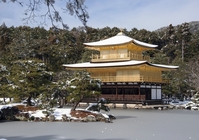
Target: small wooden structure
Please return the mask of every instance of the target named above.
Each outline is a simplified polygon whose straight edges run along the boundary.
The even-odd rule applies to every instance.
[[[157,45],[148,44],[131,38],[121,32],[117,34],[117,35],[107,39],[95,42],[85,43],[83,44],[89,49],[97,50],[101,53],[98,55],[92,55],[91,62],[75,64],[66,64],[62,65],[67,69],[74,70],[86,70],[90,73],[92,78],[96,79],[100,79],[102,82],[101,86],[102,90],[101,97],[105,98],[114,103],[129,103],[146,102],[150,103],[161,102],[162,98],[162,85],[168,83],[170,79],[162,79],[162,71],[174,70],[178,68],[178,66],[171,66],[167,65],[157,64],[150,63],[150,57],[143,54],[143,52],[148,50],[155,49]]]

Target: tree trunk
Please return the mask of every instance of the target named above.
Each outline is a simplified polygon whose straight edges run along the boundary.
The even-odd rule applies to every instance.
[[[79,102],[75,102],[72,108],[71,107],[71,111],[75,111],[80,102],[79,100]]]
[[[32,96],[30,94],[27,100],[27,104],[28,106],[32,106],[31,101]]]
[[[63,107],[64,105],[64,101],[63,96],[60,100],[60,107]]]
[[[184,52],[185,44],[185,40],[183,38],[182,43],[182,62],[184,62]]]
[[[6,100],[4,95],[3,100],[6,105]]]
[[[81,98],[79,101],[75,102],[71,110],[74,111],[75,111],[80,102],[84,99],[84,98],[83,94]]]

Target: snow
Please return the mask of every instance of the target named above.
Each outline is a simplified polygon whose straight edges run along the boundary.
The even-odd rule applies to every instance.
[[[181,101],[177,100],[173,100],[169,102],[169,105],[176,107],[181,107],[185,109],[195,110],[199,110],[199,104],[197,103],[192,102],[194,101],[187,100]]]
[[[84,45],[89,46],[102,46],[117,45],[127,43],[133,42],[138,45],[140,45],[144,47],[154,48],[158,46],[159,45],[154,45],[139,41],[129,37],[124,34],[124,33],[121,32],[119,33],[115,36],[111,37],[110,38],[99,41],[87,43],[84,43]]]
[[[71,109],[69,108],[53,108],[54,112],[53,110],[52,116],[53,115],[55,116],[55,120],[60,120],[62,119],[62,115],[64,114],[69,117],[71,116],[70,113]],[[46,114],[42,113],[46,111],[47,110],[38,110],[36,111],[31,111],[27,112],[30,114],[30,118],[32,116],[40,118],[45,118],[46,116]],[[21,103],[16,103],[14,104],[0,105],[0,110],[3,109],[10,107],[16,106],[19,105],[25,105]]]
[[[31,111],[28,113],[32,114],[29,116],[32,116],[40,118],[45,118],[47,116],[42,112],[46,110],[38,110],[34,112]]]
[[[134,43],[142,46],[153,48],[158,47],[158,45],[149,44],[144,42],[139,41],[135,39],[133,39]]]
[[[86,62],[86,63],[68,64],[63,64],[64,67],[71,68],[95,68],[108,67],[127,66],[131,66],[145,64],[156,67],[168,69],[176,69],[180,66],[161,65],[162,64],[153,64],[146,61],[129,60],[131,61],[113,62],[95,63]],[[116,45],[128,43],[134,43],[143,47],[154,48],[158,46],[158,45],[149,44],[144,42],[139,41],[135,39],[131,38],[127,36],[122,32],[121,32],[117,34],[117,35],[104,40],[93,42],[88,43],[84,43],[84,45],[94,47],[101,46],[105,46]]]
[[[55,116],[55,120],[62,120],[62,116],[64,113],[67,117],[71,117],[70,113],[71,109],[58,109],[58,108],[54,110],[53,115]]]
[[[150,65],[158,67],[166,68],[171,69],[176,69],[180,67],[178,66],[173,66],[169,65],[155,64],[149,63]]]
[[[111,45],[115,45],[127,43],[133,41],[133,39],[123,34],[121,35],[119,34],[110,38],[99,41],[87,43],[84,43],[84,45],[91,46],[98,46]]]
[[[62,120],[62,116],[64,113],[67,117],[71,117],[70,113],[71,111],[71,109],[69,108],[53,108],[54,112],[53,110],[52,116],[53,114],[55,116],[55,120]],[[32,114],[29,116],[32,116],[40,118],[45,118],[46,116],[46,114],[42,113],[47,110],[36,110],[38,111],[31,113],[32,112],[28,112]]]
[[[116,62],[100,63],[92,63],[88,62],[84,63],[70,64],[67,65],[67,64],[62,65],[66,67],[77,68],[84,68],[99,67],[106,67],[119,66],[134,65],[143,64],[147,62],[145,61],[139,61],[134,60],[130,61]]]
[[[102,115],[107,119],[109,119],[109,116],[107,114],[103,114],[102,112]]]
[[[161,67],[159,68],[175,69],[179,68],[179,66],[164,65],[156,64],[149,63],[146,61],[139,61],[135,60],[131,60],[129,61],[115,62],[99,63],[94,63],[88,62],[84,63],[68,64],[63,64],[64,67],[73,68],[94,68],[107,67],[111,67],[115,66],[113,67],[122,66],[130,66],[139,65],[146,64],[150,66]]]
[[[11,99],[12,102],[13,98],[9,98],[5,98],[5,102],[10,102],[10,99]],[[0,98],[0,102],[4,102],[4,98]]]
[[[62,120],[63,115],[65,115],[70,118],[74,120],[79,119],[74,117],[73,118],[70,114],[71,110],[71,108],[52,108],[52,112],[51,115],[54,115],[55,119],[55,120],[59,121]],[[44,112],[48,111],[44,109],[44,110],[29,111],[29,113],[28,111],[30,117],[32,117],[32,116],[36,118],[36,117],[41,119],[42,118],[46,118],[46,114]],[[78,108],[75,110],[85,110],[92,113],[99,114],[103,115],[105,118],[109,118],[109,116],[105,113],[94,111],[87,110],[85,109]],[[14,104],[0,105],[0,110],[5,108],[12,107],[18,105],[25,105],[21,103],[16,103]]]
[[[15,106],[20,105],[25,105],[21,103],[11,103],[13,104],[1,105],[0,106],[0,110],[6,108]]]

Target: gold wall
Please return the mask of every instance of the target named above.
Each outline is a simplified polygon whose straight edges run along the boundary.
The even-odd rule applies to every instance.
[[[96,69],[92,69],[88,70],[93,78],[97,79],[101,79],[103,83],[104,82],[152,82],[157,83],[155,82],[164,83],[164,82],[162,79],[162,74],[161,69],[154,68],[149,66],[149,67],[140,65],[142,66],[130,67],[114,68]]]

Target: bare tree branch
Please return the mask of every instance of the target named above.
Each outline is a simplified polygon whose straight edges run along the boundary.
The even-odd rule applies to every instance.
[[[9,2],[13,2],[14,3],[15,2],[21,5],[22,6],[23,6],[23,2],[16,0],[8,0],[10,1],[6,0],[0,0],[0,2],[5,2],[3,3]]]
[[[39,21],[35,18],[41,18],[42,20],[43,21],[38,24],[45,25],[46,25],[48,19],[49,19],[53,27],[57,27],[59,25],[55,25],[55,23],[61,23],[64,29],[68,29],[68,25],[65,23],[64,22],[61,16],[59,11],[55,8],[56,1],[54,0],[29,0],[29,2],[22,2],[18,0],[0,0],[0,2],[5,2],[3,3],[10,2],[16,2],[22,6],[22,7],[26,6],[24,11],[26,17],[22,19],[24,20],[27,25],[30,22],[35,22]],[[88,17],[89,18],[88,14],[86,10],[86,6],[84,5],[84,1],[86,0],[66,0],[66,8],[61,8],[61,10],[70,12],[68,13],[73,16],[75,13],[75,17],[76,15],[85,27],[86,25]],[[43,5],[47,7],[46,11],[43,15],[41,12],[42,8],[43,10]]]
[[[187,66],[186,72],[188,76],[188,80],[195,89],[199,90],[199,66],[198,59],[194,59],[188,63]]]
[[[86,6],[84,6],[84,1],[86,0],[69,0],[69,1],[66,5],[66,9],[64,10],[69,11],[70,14],[73,15],[75,14],[80,20],[84,26],[86,26],[87,20],[89,17],[89,16],[86,10]]]

